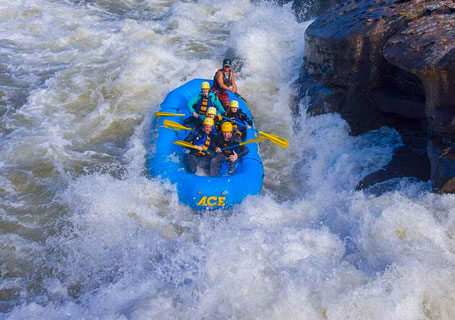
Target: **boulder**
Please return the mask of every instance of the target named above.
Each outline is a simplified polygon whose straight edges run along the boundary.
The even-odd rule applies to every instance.
[[[451,147],[455,141],[455,99],[451,95],[455,90],[455,3],[451,0],[440,1],[432,0],[365,0],[361,1],[347,1],[336,6],[313,22],[305,33],[305,57],[301,80],[301,88],[317,88],[314,99],[310,90],[302,90],[300,96],[310,96],[309,114],[315,115],[326,112],[338,112],[349,123],[353,136],[387,125],[394,127],[401,133],[405,142],[412,142],[396,154],[396,159],[392,160],[393,177],[410,175],[423,179],[431,176],[434,191],[451,192],[452,179],[455,175],[455,160],[451,159]],[[428,155],[426,160],[422,158],[422,149]],[[382,172],[379,176],[383,179],[387,175]],[[368,185],[375,180],[370,177]]]

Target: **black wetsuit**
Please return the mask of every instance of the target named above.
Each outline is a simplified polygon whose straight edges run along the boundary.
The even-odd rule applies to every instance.
[[[214,151],[217,146],[215,142],[215,136],[211,133],[207,135],[202,129],[204,127],[200,127],[192,130],[184,140],[184,141],[189,142],[197,146],[202,146],[206,152],[191,148],[188,148],[189,151],[184,154],[184,162],[187,172],[191,173],[195,173],[198,166],[202,167],[205,170],[209,170],[210,166],[210,161],[215,152]]]
[[[247,126],[245,122],[250,126],[254,125],[253,124],[252,120],[239,108],[238,108],[236,113],[233,113],[230,109],[226,112],[225,117],[230,119],[232,120],[231,122],[233,126],[234,130],[236,130],[243,140],[245,140],[246,136],[246,132]],[[238,125],[238,123],[242,124],[244,125]],[[226,120],[224,121],[228,121],[230,120]]]
[[[236,164],[240,160],[242,156],[246,155],[249,151],[248,147],[244,146],[238,146],[242,141],[241,137],[238,134],[234,133],[229,141],[226,141],[222,134],[215,137],[215,144],[222,149],[227,147],[236,146],[232,148],[221,151],[223,152],[218,153],[211,159],[210,164],[210,176],[217,176],[222,162],[224,161],[228,161],[229,174],[235,174],[235,168]],[[231,162],[228,157],[235,152],[237,153],[238,157],[237,161]]]

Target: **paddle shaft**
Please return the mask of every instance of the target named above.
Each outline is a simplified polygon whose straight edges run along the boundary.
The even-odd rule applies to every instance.
[[[260,137],[252,139],[251,139],[232,146],[226,147],[220,150],[225,150],[230,149],[247,144],[261,141],[266,140],[268,139],[264,137]]]
[[[247,100],[239,94],[237,92],[233,93],[238,97],[242,99],[242,101],[243,99],[246,104]]]
[[[172,113],[168,112],[155,112],[155,116],[185,116],[185,114]]]
[[[237,121],[224,116],[220,114],[221,117],[226,120],[232,122],[237,123],[235,124],[245,127],[246,129],[248,125],[244,124],[241,123]]]
[[[173,142],[174,144],[185,147],[190,148],[201,151],[206,153],[208,154],[212,154],[208,151],[206,150],[200,150],[199,147],[189,142],[182,140],[178,140]]]
[[[210,154],[210,152],[206,150],[200,150],[199,149],[198,146],[195,145],[183,140],[178,140],[173,142],[176,144],[180,146],[196,149],[203,152]],[[226,147],[221,149],[222,151],[234,148],[250,143],[262,141],[265,140],[260,137],[260,138],[251,139],[246,141],[232,146]]]

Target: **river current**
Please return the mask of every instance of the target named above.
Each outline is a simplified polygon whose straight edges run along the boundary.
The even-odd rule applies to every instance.
[[[307,101],[295,101],[299,89],[296,84],[303,59],[304,33],[309,22],[298,23],[289,5],[241,0],[166,1],[162,0],[5,0],[0,2],[0,318],[13,319],[453,319],[455,315],[455,196],[430,194],[428,184],[406,178],[393,180],[363,191],[354,191],[357,182],[390,162],[394,150],[402,144],[400,134],[386,127],[357,137],[350,136],[347,124],[335,113],[308,118],[303,111],[297,116],[291,111],[296,102],[304,112]],[[168,92],[193,78],[212,78],[226,54],[236,56],[238,90],[246,99],[260,129],[290,139],[288,150],[266,142],[261,143],[265,172],[264,186],[260,195],[252,196],[231,210],[199,214],[180,204],[171,185],[146,177],[145,164],[148,131],[155,112]]]

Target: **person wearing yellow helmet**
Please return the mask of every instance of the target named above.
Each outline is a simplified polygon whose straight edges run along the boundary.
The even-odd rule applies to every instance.
[[[242,156],[246,155],[249,151],[248,147],[245,145],[241,146],[240,144],[242,141],[241,137],[233,130],[233,125],[227,121],[221,124],[221,135],[216,136],[215,139],[216,148],[215,149],[216,155],[211,159],[210,164],[210,176],[216,176],[219,174],[219,170],[223,161],[228,161],[228,166],[229,174],[234,174],[236,170],[236,164],[238,163]]]
[[[209,107],[207,110],[207,117],[209,117],[213,119],[214,119],[217,113],[217,111],[215,107]]]
[[[205,119],[207,112],[208,108],[214,107],[221,113],[225,113],[225,110],[221,103],[214,93],[210,91],[210,86],[209,82],[205,81],[201,83],[201,92],[195,96],[190,99],[187,104],[187,107],[190,112],[192,116],[184,120],[184,125],[193,127],[201,123]]]
[[[229,105],[229,97],[227,91],[230,91],[235,94],[237,91],[237,86],[235,81],[235,77],[233,72],[231,69],[231,59],[223,59],[223,68],[216,71],[213,82],[213,85],[211,91],[214,92],[221,102],[224,108],[227,109]]]
[[[229,105],[229,110],[225,113],[225,118],[232,123],[234,130],[241,136],[243,140],[246,138],[246,129],[251,129],[253,124],[251,119],[239,108],[239,102],[236,100],[232,100]]]
[[[210,150],[213,154],[217,145],[214,142],[215,137],[212,132],[214,124],[214,120],[212,118],[206,117],[203,121],[201,126],[194,128],[183,141],[189,142],[199,149],[187,148],[184,157],[184,162],[186,171],[190,173],[195,173],[198,167],[201,167],[203,170],[208,171],[210,167],[210,161],[211,159]]]
[[[217,114],[217,111],[215,107],[211,107],[207,109],[207,112],[206,116],[213,119],[214,121],[214,125],[212,129],[212,133],[215,135],[217,135],[220,130],[221,126],[221,122],[223,118],[222,119],[221,115]]]

